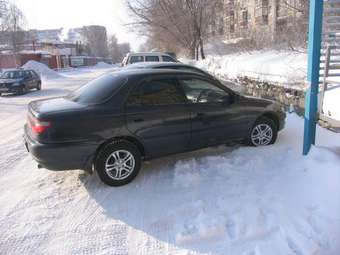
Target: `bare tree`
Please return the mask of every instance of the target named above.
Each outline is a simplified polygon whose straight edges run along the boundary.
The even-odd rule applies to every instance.
[[[0,26],[1,30],[1,37],[0,39],[3,44],[7,44],[12,50],[16,54],[20,49],[22,45],[25,41],[28,35],[28,34],[24,29],[27,23],[24,15],[20,9],[14,4],[4,0],[0,1],[0,12],[1,22]]]
[[[297,48],[306,47],[307,45],[308,22],[309,0],[276,0],[280,11],[289,18],[277,20],[277,35],[278,33],[277,39],[275,43],[282,42],[286,44],[291,50],[296,50]]]
[[[300,13],[304,15],[307,15],[308,13],[309,4],[309,0],[305,0],[293,1],[293,2],[289,0],[281,0],[281,3],[284,7],[294,11]]]
[[[130,50],[130,45],[127,43],[123,43],[119,44],[117,39],[115,35],[112,35],[109,39],[108,47],[109,49],[109,54],[115,63],[117,63],[121,62],[124,57]]]
[[[84,36],[87,46],[89,50],[88,54],[91,55],[98,57],[107,57],[109,53],[108,50],[108,42],[106,28],[102,26],[92,25],[90,26],[84,26],[82,29],[82,35]]]
[[[128,9],[135,15],[136,21],[130,25],[136,26],[144,32],[147,36],[157,40],[161,45],[163,41],[165,44],[172,43],[178,47],[185,49],[190,56],[197,59],[199,55],[203,58],[205,58],[204,49],[204,43],[208,36],[208,29],[209,20],[213,17],[210,14],[212,7],[216,2],[215,0],[127,0]]]

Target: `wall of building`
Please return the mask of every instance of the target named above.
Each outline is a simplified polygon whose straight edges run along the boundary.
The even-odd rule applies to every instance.
[[[1,69],[8,68],[13,68],[20,64],[18,63],[20,62],[19,58],[18,58],[12,54],[1,54],[0,57],[0,67]]]
[[[266,36],[269,38],[262,38],[265,40],[275,40],[275,37],[299,16],[298,12],[292,8],[288,8],[282,1],[274,0],[224,0],[224,15],[225,35],[226,39],[244,38],[245,39],[255,37]],[[293,6],[297,5],[299,0],[287,0],[288,4]]]

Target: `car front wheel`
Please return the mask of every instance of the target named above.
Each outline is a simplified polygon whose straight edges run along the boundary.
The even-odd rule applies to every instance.
[[[277,136],[277,129],[276,125],[273,120],[270,119],[266,117],[260,117],[256,122],[252,128],[250,135],[250,137],[248,138],[250,145],[255,146],[264,146],[272,144],[274,144],[276,140]]]
[[[27,93],[27,89],[25,85],[22,85],[19,89],[18,87],[17,93],[18,95],[22,95]]]
[[[136,146],[132,143],[124,140],[117,140],[104,146],[99,152],[97,157],[95,161],[95,168],[101,180],[106,184],[112,186],[119,186],[127,184],[133,180],[137,175],[140,169],[141,165],[141,156],[140,152]]]

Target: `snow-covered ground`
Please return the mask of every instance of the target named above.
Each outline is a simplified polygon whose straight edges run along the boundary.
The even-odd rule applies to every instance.
[[[62,95],[99,75],[114,69],[87,68],[61,73],[62,78],[45,80],[42,91],[35,91],[22,96],[3,96],[0,100],[0,254],[177,254],[306,255],[338,255],[340,251],[340,136],[318,127],[318,144],[307,157],[301,157],[303,120],[292,113],[288,115],[286,128],[280,133],[276,144],[268,147],[256,148],[235,146],[212,148],[158,159],[145,163],[138,177],[129,185],[117,188],[108,187],[101,183],[96,175],[88,176],[81,171],[53,172],[38,168],[25,149],[22,140],[23,127],[26,117],[26,105],[31,100]]]
[[[325,115],[336,120],[340,121],[340,79],[338,79],[339,84],[334,84],[330,86],[330,87],[325,93],[323,105],[323,111]]]

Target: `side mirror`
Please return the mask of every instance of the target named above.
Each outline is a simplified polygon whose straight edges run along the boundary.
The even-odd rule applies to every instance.
[[[234,99],[233,95],[227,95],[228,96],[224,96],[222,99],[222,105],[224,106],[228,106],[232,104],[233,102],[234,104]]]

